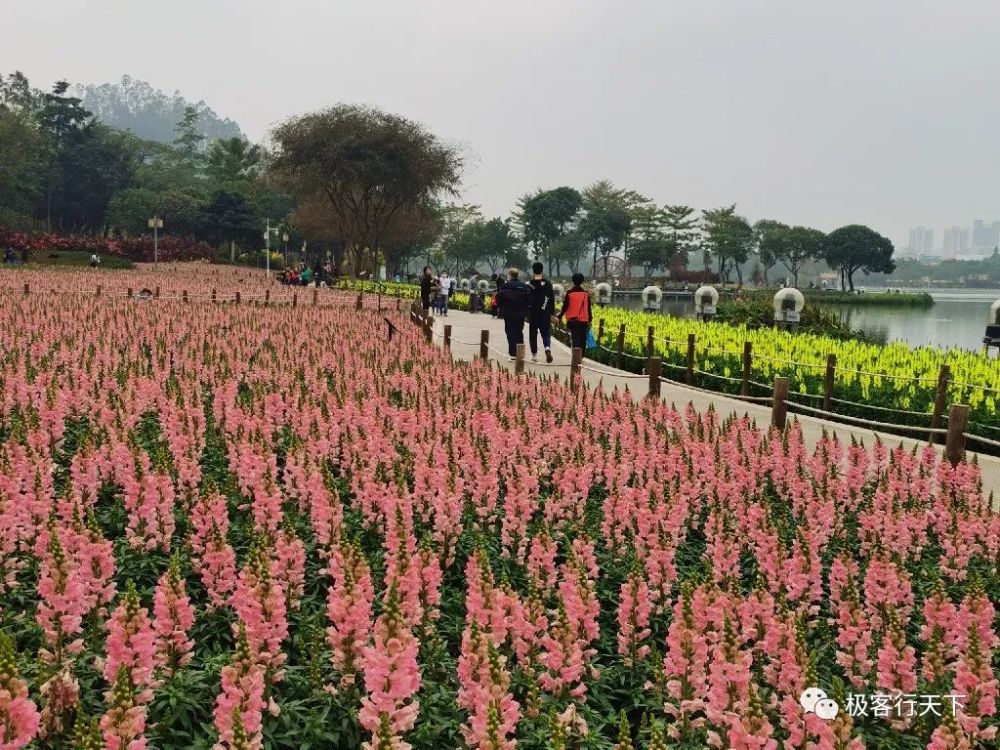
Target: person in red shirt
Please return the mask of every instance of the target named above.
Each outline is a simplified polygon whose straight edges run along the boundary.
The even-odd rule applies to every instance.
[[[572,348],[586,349],[587,336],[592,318],[591,313],[591,302],[589,292],[582,287],[584,276],[580,273],[575,273],[572,278],[573,286],[566,292],[562,308],[558,316],[560,320],[565,319],[570,333]]]

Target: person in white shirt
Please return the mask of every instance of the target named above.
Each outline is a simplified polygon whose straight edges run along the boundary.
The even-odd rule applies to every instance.
[[[448,306],[449,298],[453,281],[446,273],[442,273],[439,280],[440,286],[440,292],[442,299],[441,314],[446,317],[448,313]]]

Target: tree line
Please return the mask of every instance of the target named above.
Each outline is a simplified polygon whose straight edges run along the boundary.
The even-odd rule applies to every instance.
[[[135,236],[146,232],[149,218],[162,217],[166,234],[202,240],[234,252],[236,247],[260,247],[261,227],[268,216],[279,219],[287,214],[292,204],[281,192],[270,188],[264,178],[265,153],[261,147],[237,137],[206,141],[198,130],[198,111],[189,106],[174,127],[175,139],[170,145],[148,140],[103,124],[71,92],[67,81],[57,82],[49,92],[38,91],[20,72],[0,77],[0,224],[12,229],[68,233]]]
[[[557,277],[580,270],[593,277],[619,275],[624,269],[641,268],[645,279],[660,275],[683,279],[693,263],[711,270],[717,279],[767,283],[776,267],[796,285],[804,265],[820,259],[840,273],[843,287],[853,289],[855,273],[891,273],[894,267],[892,242],[866,226],[848,225],[830,233],[765,219],[752,224],[733,205],[700,210],[682,204],[659,204],[636,191],[602,180],[580,189],[566,185],[522,195],[510,216],[485,217],[479,207],[457,202],[465,155],[418,123],[372,107],[344,104],[286,120],[272,130],[268,149],[236,137],[206,143],[197,130],[197,112],[189,108],[175,127],[175,142],[164,146],[100,124],[61,81],[48,93],[37,92],[19,72],[0,79],[0,223],[76,232],[141,233],[152,214],[164,218],[164,231],[203,239],[234,254],[236,245],[259,248],[264,222],[270,218],[296,246],[303,240],[345,272],[374,274],[382,264],[394,275],[416,260],[458,273],[543,260]]]

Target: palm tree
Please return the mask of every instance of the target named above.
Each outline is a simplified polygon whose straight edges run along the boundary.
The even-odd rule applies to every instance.
[[[214,140],[208,147],[206,155],[206,169],[209,177],[221,187],[233,188],[252,180],[257,174],[261,166],[263,154],[260,146],[240,137]]]

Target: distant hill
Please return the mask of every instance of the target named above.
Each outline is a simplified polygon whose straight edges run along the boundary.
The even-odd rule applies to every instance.
[[[169,144],[175,139],[174,126],[181,118],[186,106],[194,106],[199,113],[198,128],[206,138],[205,144],[215,139],[243,136],[240,127],[233,120],[221,118],[203,101],[195,103],[189,102],[176,91],[170,96],[146,83],[124,75],[119,84],[85,85],[74,86],[74,94],[82,99],[83,105],[107,125],[123,130],[127,130],[142,138]]]

